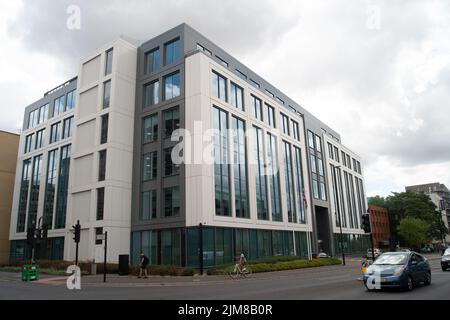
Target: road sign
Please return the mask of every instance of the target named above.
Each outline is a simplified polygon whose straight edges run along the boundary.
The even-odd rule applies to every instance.
[[[96,235],[96,240],[100,241],[104,241],[105,239],[105,234],[98,234],[100,235]]]

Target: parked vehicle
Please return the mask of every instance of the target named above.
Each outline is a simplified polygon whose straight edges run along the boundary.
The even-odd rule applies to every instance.
[[[450,269],[450,248],[447,248],[444,252],[441,258],[441,267],[443,271],[446,271],[449,267]]]
[[[431,285],[431,271],[429,263],[425,257],[415,252],[387,252],[378,257],[370,267],[366,271],[363,278],[364,283],[369,292],[375,289],[394,288],[398,288],[408,290],[413,290],[414,286],[422,282],[426,285]]]
[[[317,258],[330,258],[332,257],[327,254],[328,253],[322,252],[320,252],[317,256]]]

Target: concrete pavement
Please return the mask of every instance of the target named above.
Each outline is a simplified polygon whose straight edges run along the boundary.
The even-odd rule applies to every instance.
[[[357,280],[362,276],[359,267],[359,261],[348,260],[347,266],[334,266],[267,273],[255,274],[249,279],[232,280],[226,276],[168,277],[153,276],[148,279],[139,279],[129,276],[123,277],[108,275],[108,282],[104,284],[101,276],[86,276],[82,278],[82,290],[71,291],[66,288],[66,277],[44,277],[40,282],[22,283],[17,275],[0,273],[0,299],[158,299],[171,300],[175,299],[186,300],[233,300],[254,299],[258,300],[299,299],[348,299],[352,300],[367,299],[371,300],[384,299],[450,299],[450,271],[444,272],[440,270],[439,259],[431,258],[430,263],[432,267],[432,286],[421,286],[410,292],[367,292],[361,281]]]

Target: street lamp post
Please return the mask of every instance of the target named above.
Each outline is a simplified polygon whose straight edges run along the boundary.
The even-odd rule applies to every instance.
[[[336,199],[336,209],[338,212],[338,218],[340,230],[340,244],[342,256],[342,261],[343,265],[346,265],[345,259],[345,255],[343,243],[343,234],[342,230],[341,213],[339,201],[339,198],[337,182],[336,169],[340,167],[341,166],[336,166],[332,165],[333,170],[334,184]]]

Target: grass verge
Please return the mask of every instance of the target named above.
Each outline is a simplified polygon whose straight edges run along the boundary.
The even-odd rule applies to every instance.
[[[287,259],[284,261],[268,258],[268,259],[252,262],[248,262],[251,266],[253,273],[269,272],[278,271],[298,269],[306,268],[319,267],[324,266],[337,265],[342,264],[340,260],[335,258],[319,259],[310,260],[298,259]],[[234,265],[225,265],[214,268],[208,270],[208,275],[222,275],[227,274],[234,269]]]

